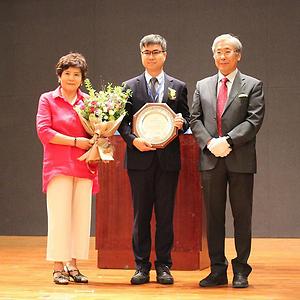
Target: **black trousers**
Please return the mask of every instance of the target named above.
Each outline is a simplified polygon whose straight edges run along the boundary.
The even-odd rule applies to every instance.
[[[252,269],[247,262],[250,254],[251,246],[251,225],[252,215],[253,193],[253,187],[254,175],[251,173],[236,173],[228,171],[224,158],[220,158],[215,168],[211,170],[202,172],[202,181],[207,218],[207,229],[208,247],[211,264],[211,271],[221,273],[226,272],[228,263],[225,254],[225,215],[227,195],[227,186],[234,223],[234,235],[237,257],[232,260],[233,272],[236,273],[240,272],[248,276]]]
[[[144,267],[150,269],[151,265],[150,261],[151,245],[151,220],[153,208],[155,213],[156,222],[155,241],[156,260],[155,265],[163,264],[172,267],[171,252],[174,238],[173,227],[173,221],[175,197],[177,187],[179,171],[167,171],[162,169],[156,154],[149,169],[143,170],[134,170],[128,169],[128,173],[131,185],[134,214],[134,219],[132,241],[135,260],[137,267]]]

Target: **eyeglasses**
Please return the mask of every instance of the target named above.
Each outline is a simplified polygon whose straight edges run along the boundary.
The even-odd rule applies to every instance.
[[[166,52],[167,51],[159,50],[155,50],[151,51],[149,50],[145,50],[141,52],[143,56],[144,55],[147,56],[151,56],[151,53],[153,56],[157,56],[162,53]]]
[[[216,51],[214,52],[214,56],[218,57],[222,57],[220,56],[224,55],[224,57],[228,57],[232,55],[234,53],[239,52],[236,50],[225,50],[227,51],[222,52],[224,51]]]

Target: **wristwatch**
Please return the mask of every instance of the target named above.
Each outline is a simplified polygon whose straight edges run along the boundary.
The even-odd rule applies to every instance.
[[[226,139],[231,148],[233,147],[233,142],[230,136],[228,135],[227,134]]]

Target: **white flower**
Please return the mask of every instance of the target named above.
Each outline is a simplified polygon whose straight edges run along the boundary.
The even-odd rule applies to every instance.
[[[173,100],[177,99],[176,98],[176,90],[169,87],[168,88],[168,99]]]

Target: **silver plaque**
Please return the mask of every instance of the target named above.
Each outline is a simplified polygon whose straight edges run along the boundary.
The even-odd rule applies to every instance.
[[[174,118],[176,115],[174,111],[165,103],[146,103],[133,117],[133,132],[136,136],[144,139],[151,143],[153,147],[158,148],[163,148],[174,139],[177,135],[177,127],[174,127]]]

